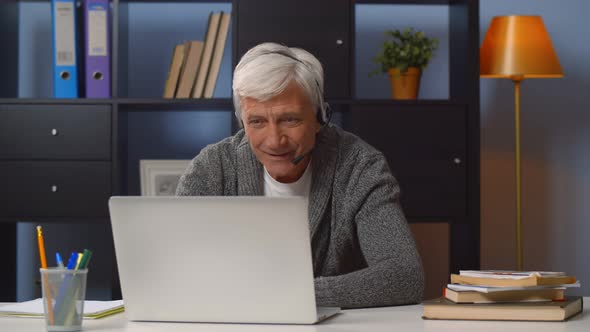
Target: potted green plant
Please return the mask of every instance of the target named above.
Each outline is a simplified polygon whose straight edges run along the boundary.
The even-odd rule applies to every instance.
[[[388,38],[383,42],[381,50],[374,59],[375,62],[380,64],[380,68],[373,71],[372,75],[382,72],[388,74],[390,78],[393,97],[395,99],[416,99],[417,97],[422,71],[428,64],[438,46],[438,39],[434,38],[429,38],[421,31],[415,31],[410,27],[401,32],[400,30],[388,30],[384,33]]]

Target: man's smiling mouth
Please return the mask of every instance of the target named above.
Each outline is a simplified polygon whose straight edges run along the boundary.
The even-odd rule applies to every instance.
[[[291,156],[292,154],[292,152],[288,151],[289,152],[280,153],[276,153],[264,152],[265,154],[274,159],[285,159]]]

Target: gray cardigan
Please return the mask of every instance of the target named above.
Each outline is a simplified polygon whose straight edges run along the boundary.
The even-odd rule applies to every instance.
[[[406,304],[421,302],[424,279],[421,261],[412,236],[399,203],[400,190],[397,182],[391,173],[384,155],[355,136],[335,126],[323,127],[317,137],[316,146],[312,153],[312,183],[309,201],[309,214],[316,296],[317,304],[323,306],[337,306],[350,308]],[[236,135],[204,148],[193,160],[180,180],[176,195],[263,195],[263,167],[252,152],[242,129]]]

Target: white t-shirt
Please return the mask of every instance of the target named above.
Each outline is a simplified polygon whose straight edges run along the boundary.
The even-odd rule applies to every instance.
[[[309,197],[311,186],[312,174],[311,167],[311,163],[309,163],[306,169],[301,177],[296,181],[292,183],[282,183],[275,180],[268,172],[264,167],[264,195],[270,197],[293,196],[300,196]]]

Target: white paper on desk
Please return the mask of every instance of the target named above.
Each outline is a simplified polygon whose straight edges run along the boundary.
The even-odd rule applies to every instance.
[[[448,288],[455,291],[476,291],[482,293],[487,293],[507,291],[524,290],[528,290],[549,289],[563,289],[573,287],[580,287],[579,281],[575,282],[577,283],[546,286],[542,286],[512,287],[497,287],[477,286],[473,285],[453,284],[448,284],[447,287]]]
[[[41,298],[39,298],[34,300],[0,306],[0,316],[4,316],[8,315],[13,316],[43,317],[44,313],[43,303]],[[84,315],[96,315],[106,311],[118,308],[123,306],[123,300],[107,301],[92,301],[86,300],[84,303]]]

